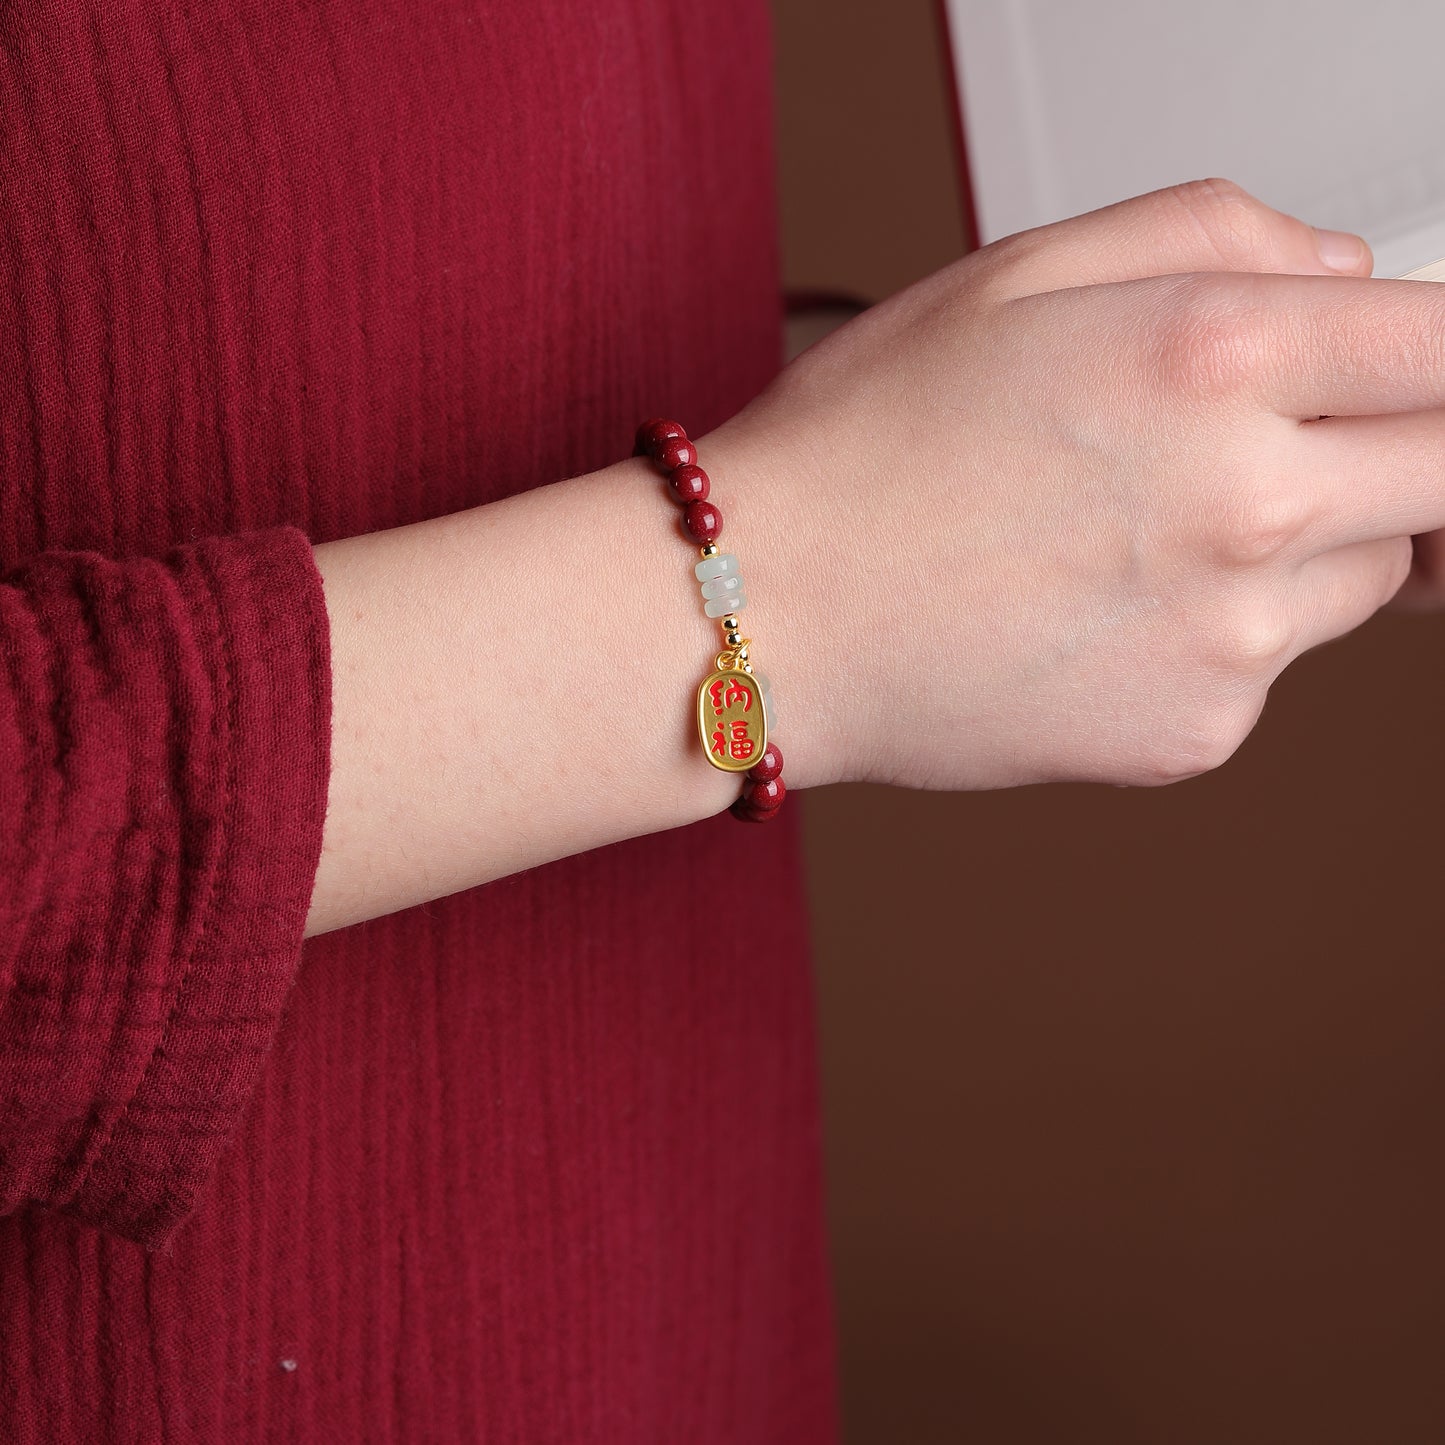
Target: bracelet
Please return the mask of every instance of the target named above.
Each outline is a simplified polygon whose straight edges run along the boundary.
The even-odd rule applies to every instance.
[[[651,419],[637,429],[633,455],[648,457],[666,478],[670,496],[682,506],[682,529],[691,540],[700,544],[701,561],[695,566],[707,617],[720,619],[726,646],[714,658],[714,669],[701,682],[697,695],[696,712],[700,744],[710,764],[724,771],[748,775],[741,793],[728,810],[739,820],[761,822],[777,817],[785,795],[781,753],[770,737],[774,713],[767,677],[755,673],[737,615],[747,603],[735,555],[721,553],[716,540],[722,528],[722,515],[709,499],[710,478],[697,463],[697,450],[680,425],[667,419]]]

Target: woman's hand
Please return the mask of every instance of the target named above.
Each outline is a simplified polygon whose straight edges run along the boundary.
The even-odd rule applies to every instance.
[[[768,535],[739,541],[770,627],[793,629],[779,691],[788,731],[807,727],[821,765],[813,780],[864,779],[932,789],[993,787],[1066,779],[1149,785],[1193,776],[1222,764],[1253,727],[1272,681],[1301,652],[1356,627],[1397,593],[1411,569],[1411,537],[1445,525],[1445,286],[1369,278],[1371,256],[1357,238],[1321,234],[1216,179],[1171,188],[996,242],[876,306],[802,354],[755,403],[701,444],[721,496],[759,475],[773,488],[768,509],[750,502],[747,518]]]

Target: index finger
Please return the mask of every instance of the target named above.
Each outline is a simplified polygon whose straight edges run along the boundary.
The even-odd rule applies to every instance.
[[[1255,321],[1264,330],[1262,351],[1278,360],[1258,369],[1253,386],[1262,401],[1279,415],[1303,420],[1324,416],[1377,415],[1445,408],[1445,286],[1420,283],[1424,279],[1299,276],[1270,274],[1236,278],[1256,293]]]

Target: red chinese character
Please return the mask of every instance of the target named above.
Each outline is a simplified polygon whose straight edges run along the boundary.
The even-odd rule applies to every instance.
[[[720,726],[712,735],[711,744],[711,751],[716,754],[725,755],[726,740],[725,735]]]
[[[724,707],[730,707],[736,701],[741,700],[744,712],[750,709],[752,697],[751,691],[747,686],[736,680],[732,680],[723,698]]]
[[[732,734],[729,749],[732,759],[743,760],[752,756],[756,747],[755,741],[748,736],[746,720],[734,719],[731,724]]]
[[[725,679],[719,677],[708,687],[708,694],[712,700],[716,714],[721,715],[725,708],[725,705],[721,698],[722,690],[725,684]]]

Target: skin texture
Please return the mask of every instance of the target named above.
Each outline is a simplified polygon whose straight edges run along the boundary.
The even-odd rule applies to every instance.
[[[1438,539],[1445,522],[1445,286],[1371,279],[1369,250],[1327,266],[1316,231],[1220,179],[1187,183],[998,241],[874,307],[799,356],[760,398],[698,445],[748,580],[747,632],[786,718],[778,730],[790,788],[854,779],[945,790],[1071,779],[1146,786],[1191,777],[1223,763],[1253,727],[1272,681],[1301,652],[1353,629],[1403,589],[1416,606],[1441,593]],[[332,619],[336,683],[332,799],[308,932],[329,930],[612,841],[693,821],[724,809],[740,785],[701,758],[688,709],[721,635],[702,613],[674,505],[644,463],[630,462],[452,517],[316,548]],[[630,559],[605,620],[561,584],[594,549]],[[616,745],[606,758],[580,755],[575,738],[605,718]],[[841,708],[833,682],[843,667],[872,704]],[[599,689],[600,658],[623,685]]]

